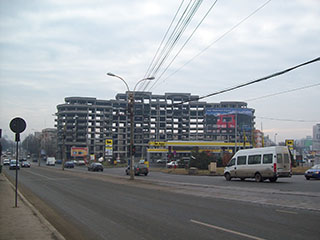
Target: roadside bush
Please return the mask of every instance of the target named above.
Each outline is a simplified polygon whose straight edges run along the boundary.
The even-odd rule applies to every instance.
[[[211,162],[217,162],[217,166],[219,165],[219,161],[215,155],[213,155],[209,152],[204,152],[206,151],[200,152],[197,150],[192,152],[192,156],[191,158],[189,167],[195,167],[202,170],[207,170],[210,163]]]

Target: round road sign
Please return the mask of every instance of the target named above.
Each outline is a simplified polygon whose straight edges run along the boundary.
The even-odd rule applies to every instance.
[[[15,133],[19,133],[23,132],[26,128],[26,123],[24,119],[18,117],[13,119],[12,119],[10,123],[10,129]]]

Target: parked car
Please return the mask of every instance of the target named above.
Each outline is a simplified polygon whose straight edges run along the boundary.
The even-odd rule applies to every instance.
[[[103,171],[103,165],[100,163],[92,162],[94,163],[91,163],[88,167],[88,171]]]
[[[133,166],[134,174],[138,176],[141,174],[145,174],[143,175],[147,176],[149,172],[149,170],[146,164],[143,164],[139,163],[137,164],[136,164]],[[126,170],[126,174],[129,175],[130,173],[130,166],[128,166]]]
[[[166,160],[162,159],[159,159],[155,161],[159,164],[161,164],[166,163]]]
[[[85,165],[85,161],[83,160],[78,160],[77,163],[78,166],[82,166]]]
[[[311,168],[306,171],[304,175],[306,179],[306,180],[310,180],[310,178],[313,178],[320,179],[320,164],[316,165],[315,165]]]
[[[10,163],[9,169],[12,170],[18,169],[19,171],[20,167],[20,163],[18,162],[17,164],[16,160],[11,160]]]
[[[167,166],[169,168],[177,168],[178,166],[178,162],[176,161],[172,161],[168,163]]]
[[[30,162],[28,161],[24,161],[22,162],[21,163],[21,167],[30,168],[31,166]]]
[[[62,164],[62,160],[60,159],[58,159],[54,162],[57,164]]]
[[[4,159],[3,161],[3,165],[10,165],[10,160],[8,159]]]
[[[67,161],[66,163],[65,161],[64,167],[67,168],[74,168],[74,162],[72,161]]]

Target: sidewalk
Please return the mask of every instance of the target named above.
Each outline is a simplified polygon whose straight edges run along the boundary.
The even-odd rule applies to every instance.
[[[23,239],[44,240],[50,239],[59,240],[64,240],[64,238],[33,206],[18,192],[18,206],[19,207],[15,208],[15,191],[14,187],[8,180],[3,173],[0,173],[0,240],[7,240]]]

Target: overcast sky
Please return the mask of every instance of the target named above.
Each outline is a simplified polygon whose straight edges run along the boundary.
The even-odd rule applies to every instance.
[[[113,99],[118,92],[125,92],[125,85],[118,79],[106,76],[106,72],[112,72],[124,78],[132,89],[144,76],[169,25],[180,4],[178,0],[54,0],[0,0],[0,129],[13,140],[8,123],[15,117],[20,116],[26,120],[27,128],[22,136],[50,127],[54,127],[54,115],[58,104],[64,103],[64,98],[73,96],[94,97],[101,99]],[[151,90],[155,94],[163,94],[167,92],[182,92],[202,96],[265,76],[320,56],[320,0],[274,0],[218,41],[215,41],[268,0],[219,0],[177,58]],[[312,135],[312,126],[320,122],[320,61],[281,76],[227,93],[204,99],[208,102],[233,101],[248,101],[248,107],[255,109],[256,121],[256,129],[262,129],[273,140],[277,132],[277,142],[290,138],[297,139]],[[194,29],[214,1],[204,1],[181,39],[180,44],[173,50],[178,51],[181,45]],[[292,92],[254,100],[251,99],[311,85],[315,86]],[[184,64],[210,45],[209,48],[187,65]]]

